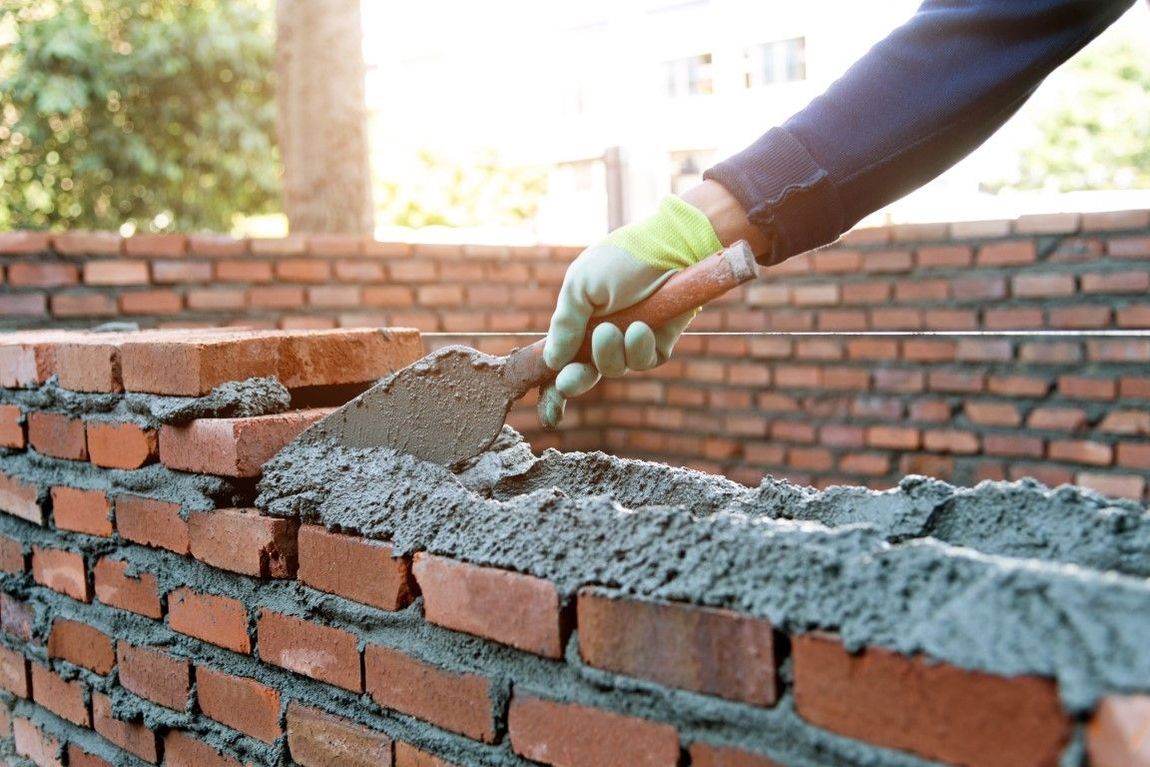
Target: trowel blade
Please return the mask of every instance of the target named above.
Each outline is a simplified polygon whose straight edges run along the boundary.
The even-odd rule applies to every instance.
[[[504,379],[504,358],[483,354],[467,347],[451,346],[434,352],[384,379],[299,435],[296,442],[336,441],[346,447],[367,448],[388,447],[446,466],[474,457],[490,446],[500,432],[507,415],[517,396]]]

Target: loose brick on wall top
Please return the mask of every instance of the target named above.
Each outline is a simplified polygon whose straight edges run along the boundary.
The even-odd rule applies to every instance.
[[[199,419],[185,425],[161,427],[159,441],[159,454],[161,462],[169,468],[180,471],[234,477],[254,477],[259,475],[262,465],[309,426],[331,413],[332,409],[316,409],[244,418]]]

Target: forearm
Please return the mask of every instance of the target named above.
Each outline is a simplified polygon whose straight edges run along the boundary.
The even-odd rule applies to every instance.
[[[880,42],[812,103],[743,151],[708,170],[704,176],[727,190],[770,245],[762,263],[775,263],[797,253],[830,243],[864,216],[929,181],[975,148],[1007,120],[1049,73],[1118,18],[1135,0],[979,0],[963,3],[926,1],[912,19]]]
[[[729,191],[716,181],[706,180],[701,183],[681,193],[680,197],[706,215],[723,246],[728,246],[739,240],[746,240],[758,258],[770,252],[769,239],[764,231],[750,221],[745,210],[739,202]]]

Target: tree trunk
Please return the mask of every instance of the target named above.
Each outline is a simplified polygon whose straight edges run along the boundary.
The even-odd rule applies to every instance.
[[[360,0],[277,0],[277,47],[276,51],[278,134],[284,173],[284,201],[291,232],[370,235],[374,228],[367,138]]]

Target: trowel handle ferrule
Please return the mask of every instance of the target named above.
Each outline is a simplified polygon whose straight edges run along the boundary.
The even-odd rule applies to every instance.
[[[584,342],[575,359],[584,362],[591,362],[591,334],[600,323],[609,322],[625,328],[633,322],[640,321],[656,328],[719,297],[734,288],[755,278],[759,272],[751,246],[741,239],[728,247],[673,275],[653,294],[634,305],[608,316],[593,318],[589,324]],[[557,375],[542,360],[545,338],[510,354],[505,370],[509,379],[522,384],[524,393],[533,388],[550,382]]]

